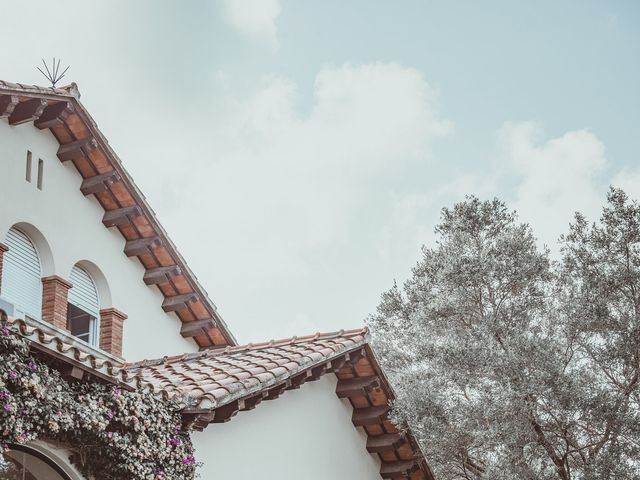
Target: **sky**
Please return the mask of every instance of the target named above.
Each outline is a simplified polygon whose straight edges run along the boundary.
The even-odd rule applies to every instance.
[[[358,327],[375,310],[382,292],[409,277],[423,245],[432,246],[440,211],[472,193],[484,199],[500,197],[534,228],[540,243],[557,252],[556,242],[577,210],[596,220],[610,184],[624,188],[632,196],[640,199],[640,28],[640,3],[633,1],[525,1],[237,0],[137,0],[30,2],[0,1],[0,79],[22,83],[47,84],[36,68],[42,58],[59,57],[71,67],[65,80],[77,82],[84,102],[240,343]]]

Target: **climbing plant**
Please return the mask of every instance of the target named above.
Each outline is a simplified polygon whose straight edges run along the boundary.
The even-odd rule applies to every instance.
[[[10,444],[21,444],[38,439],[59,442],[67,446],[72,453],[70,460],[84,476],[101,480],[122,479],[149,480],[191,479],[195,477],[196,463],[189,434],[180,427],[182,423],[177,404],[158,398],[148,391],[128,391],[115,386],[93,380],[66,382],[60,372],[30,352],[27,341],[17,333],[11,325],[0,321],[0,454],[7,450]],[[0,477],[2,470],[2,455],[0,455]]]

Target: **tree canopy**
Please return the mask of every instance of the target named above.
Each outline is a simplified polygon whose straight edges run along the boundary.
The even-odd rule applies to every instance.
[[[423,255],[408,281],[385,292],[376,313],[368,317],[376,349],[398,392],[392,415],[398,424],[410,426],[418,438],[438,480],[479,479],[639,479],[640,475],[640,205],[620,190],[611,188],[599,222],[590,224],[579,212],[560,241],[560,258],[552,261],[548,250],[539,248],[530,225],[521,223],[501,200],[483,201],[473,197],[442,211],[441,223],[436,227],[437,241],[432,248],[423,247]]]

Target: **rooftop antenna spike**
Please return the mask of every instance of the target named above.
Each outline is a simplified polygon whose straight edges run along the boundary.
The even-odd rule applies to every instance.
[[[44,59],[41,60],[46,71],[46,74],[40,67],[36,67],[40,72],[51,84],[52,88],[55,88],[57,83],[64,77],[70,66],[67,66],[60,75],[60,59],[58,59],[56,63],[56,59],[54,56],[50,69]]]
[[[51,76],[47,66],[43,58],[43,64],[45,68],[47,71],[46,75],[40,68],[41,67],[37,67],[40,72],[48,79]]]

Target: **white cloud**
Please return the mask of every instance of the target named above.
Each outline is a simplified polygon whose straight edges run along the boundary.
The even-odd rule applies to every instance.
[[[309,112],[304,115],[297,110],[297,87],[289,79],[269,76],[251,98],[233,102],[223,115],[225,123],[214,133],[213,152],[201,162],[187,183],[191,193],[180,201],[193,203],[193,208],[207,205],[216,207],[211,209],[212,231],[222,227],[234,231],[234,243],[243,238],[249,250],[243,255],[262,266],[265,275],[272,277],[275,270],[285,274],[298,268],[306,251],[325,247],[345,234],[358,210],[368,200],[371,179],[390,173],[407,162],[428,157],[432,139],[447,132],[451,125],[434,114],[436,95],[418,71],[393,64],[375,64],[323,69],[317,76],[314,89],[314,103]],[[261,249],[254,248],[257,238]]]
[[[505,123],[498,135],[498,143],[502,156],[503,163],[499,164],[507,171],[499,173],[514,175],[517,182],[513,190],[515,201],[511,204],[519,213],[522,219],[531,223],[539,239],[555,250],[554,246],[559,236],[566,231],[575,211],[581,211],[591,218],[596,218],[599,214],[606,190],[600,179],[607,165],[604,145],[594,134],[587,130],[570,131],[557,138],[544,140],[539,126],[531,122]]]
[[[640,200],[640,170],[625,168],[615,175],[612,181],[613,187],[621,188],[633,199]]]
[[[281,11],[280,0],[223,0],[225,18],[229,25],[242,35],[247,37],[252,40],[259,42],[265,42],[275,50],[278,46],[278,41],[276,21]]]
[[[437,222],[436,213],[442,206],[463,200],[465,195],[472,194],[482,199],[497,197],[507,201],[508,207],[517,211],[521,220],[530,223],[541,244],[546,244],[554,254],[559,252],[557,241],[560,235],[566,232],[575,212],[580,211],[592,220],[598,218],[604,201],[608,185],[605,174],[608,164],[603,143],[589,130],[576,130],[567,132],[555,138],[545,138],[541,126],[533,122],[506,122],[497,132],[498,158],[482,173],[470,173],[456,177],[433,192],[406,195],[397,201],[381,244],[381,254],[386,254],[386,245],[404,242],[410,246],[433,242],[432,226]],[[634,172],[622,172],[612,182],[627,189],[631,197],[640,195],[640,171]]]
[[[330,274],[328,263],[313,263],[328,249],[353,239],[351,235],[361,214],[370,210],[370,202],[379,201],[380,193],[375,186],[413,162],[429,161],[432,141],[448,132],[452,126],[436,114],[437,95],[419,71],[394,64],[376,63],[358,66],[349,65],[323,68],[315,79],[312,105],[304,112],[299,107],[297,85],[287,78],[273,76],[265,78],[253,94],[230,100],[224,109],[209,117],[206,132],[193,130],[186,133],[174,157],[189,158],[189,169],[179,162],[172,162],[173,171],[156,171],[165,178],[156,185],[179,182],[181,193],[162,203],[163,219],[183,251],[193,253],[189,263],[196,265],[207,285],[235,309],[235,318],[254,313],[255,308],[241,306],[249,300],[284,305],[283,315],[290,319],[298,317],[316,321],[321,312],[310,310],[309,302],[319,278]],[[208,151],[194,152],[189,147],[207,138]],[[256,335],[260,319],[244,317]],[[288,288],[295,288],[300,299],[287,298]],[[264,326],[265,335],[278,335],[273,326]],[[304,307],[293,307],[290,302],[305,303]],[[321,307],[325,315],[332,309],[327,305]],[[194,225],[193,218],[207,218]],[[212,248],[203,248],[202,242],[210,244]],[[330,285],[319,288],[327,293]]]

